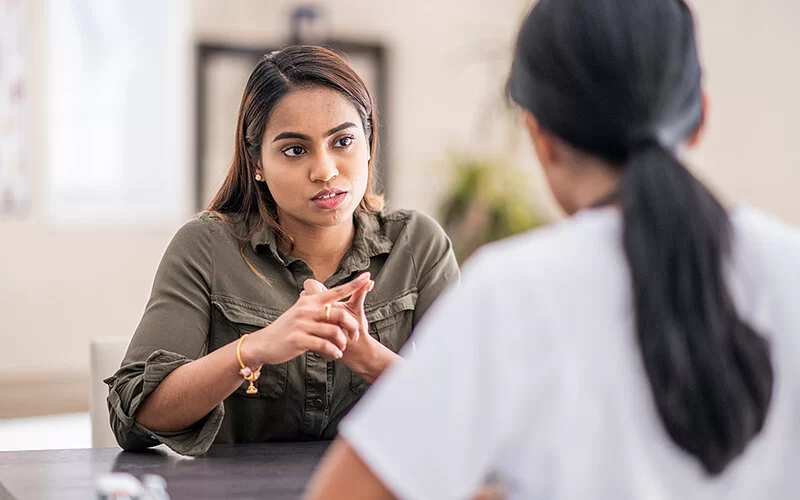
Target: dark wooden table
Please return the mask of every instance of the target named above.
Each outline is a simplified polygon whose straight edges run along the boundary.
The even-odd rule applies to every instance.
[[[127,472],[141,479],[144,474],[158,474],[166,479],[167,491],[173,500],[206,498],[239,500],[253,498],[279,499],[299,498],[310,476],[330,442],[310,442],[306,443],[272,443],[237,445],[214,445],[205,456],[194,458],[183,457],[167,450],[157,449],[144,452],[123,452],[119,448],[0,452],[0,500],[55,499],[96,499],[94,481],[99,475],[109,472]]]

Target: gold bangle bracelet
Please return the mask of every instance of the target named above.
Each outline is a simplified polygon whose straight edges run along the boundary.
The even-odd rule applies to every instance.
[[[260,365],[257,370],[253,370],[244,364],[241,355],[241,348],[244,338],[250,334],[244,334],[238,340],[236,352],[238,361],[240,366],[240,370],[239,372],[245,380],[249,382],[249,386],[246,391],[247,394],[256,394],[258,391],[253,382],[258,379],[261,375],[260,371],[263,365]]]

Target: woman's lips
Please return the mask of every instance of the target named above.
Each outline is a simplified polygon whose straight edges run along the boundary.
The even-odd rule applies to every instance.
[[[327,210],[334,209],[341,205],[347,196],[347,192],[338,190],[320,194],[311,200],[319,207]]]

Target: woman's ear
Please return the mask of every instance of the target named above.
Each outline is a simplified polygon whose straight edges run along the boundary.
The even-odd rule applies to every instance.
[[[708,95],[704,89],[701,93],[701,119],[699,124],[695,131],[690,136],[687,145],[690,148],[696,148],[700,143],[704,134],[706,122],[706,117],[708,116],[709,102]]]
[[[555,163],[557,153],[554,142],[551,135],[543,128],[533,114],[527,111],[523,111],[523,121],[537,155],[541,167],[546,169],[551,165]]]

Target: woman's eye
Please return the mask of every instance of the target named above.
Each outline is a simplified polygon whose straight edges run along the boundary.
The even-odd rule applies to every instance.
[[[339,139],[338,139],[336,143],[338,147],[343,147],[341,148],[347,147],[352,144],[353,140],[353,137],[347,136],[346,136]]]
[[[303,147],[297,146],[292,146],[283,150],[283,154],[290,157],[294,157],[302,155],[305,151]]]

